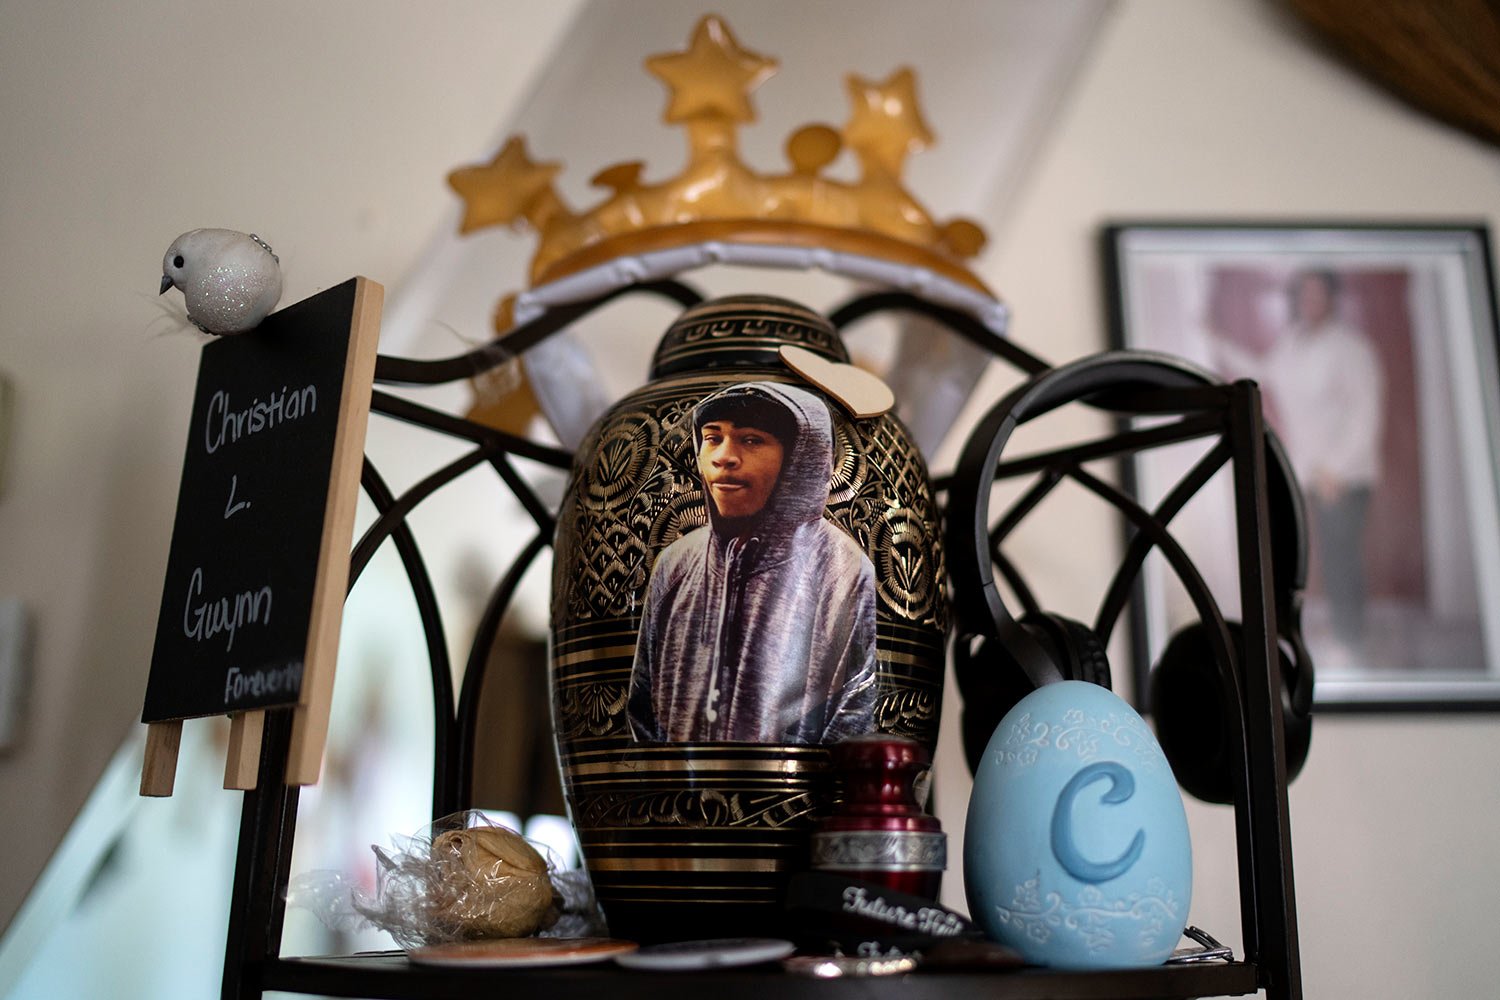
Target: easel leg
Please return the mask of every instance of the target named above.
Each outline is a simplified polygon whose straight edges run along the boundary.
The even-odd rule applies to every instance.
[[[300,786],[316,784],[319,778],[327,734],[329,706],[325,703],[321,705],[299,705],[292,711],[292,729],[286,781],[288,785]]]
[[[167,797],[172,794],[175,781],[175,773],[181,738],[183,724],[181,720],[149,724],[141,779],[140,792],[141,796]]]
[[[264,711],[252,711],[232,714],[224,783],[225,789],[250,790],[255,788],[260,757],[265,715]]]

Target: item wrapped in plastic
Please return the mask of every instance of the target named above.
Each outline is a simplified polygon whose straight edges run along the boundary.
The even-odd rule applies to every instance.
[[[350,886],[348,878],[333,872],[311,872],[294,879],[288,895],[289,905],[308,907],[330,926],[349,929],[372,925],[386,931],[404,948],[472,939],[529,936],[557,925],[561,914],[568,929],[588,928],[595,923],[596,906],[583,873],[557,872],[522,835],[490,821],[477,810],[445,817],[418,835],[402,840],[392,852],[372,845],[378,863],[374,894]]]

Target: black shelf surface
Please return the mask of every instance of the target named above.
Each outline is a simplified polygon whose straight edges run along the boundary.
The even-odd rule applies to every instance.
[[[988,997],[1036,1000],[1180,998],[1253,994],[1257,989],[1256,966],[1241,962],[1196,964],[1101,972],[1072,972],[1030,968],[1004,972],[920,971],[904,975],[820,979],[785,973],[773,965],[746,969],[667,973],[626,970],[609,963],[578,966],[505,970],[434,968],[411,964],[400,952],[331,957],[284,958],[263,963],[261,988],[376,1000],[419,997],[425,1000],[473,1000],[477,997],[537,997],[546,1000],[628,1000],[632,998],[710,997],[714,1000],[797,1000],[801,998],[862,997],[901,1000],[951,1000],[955,997]]]

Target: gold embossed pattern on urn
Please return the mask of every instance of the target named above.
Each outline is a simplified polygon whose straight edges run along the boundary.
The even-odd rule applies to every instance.
[[[831,807],[828,743],[862,731],[909,735],[932,749],[938,729],[947,617],[938,515],[924,462],[893,415],[856,420],[781,364],[778,348],[794,344],[837,364],[849,362],[843,343],[824,317],[793,303],[769,297],[734,297],[693,306],[675,322],[656,351],[651,382],[606,412],[583,442],[559,516],[553,580],[551,668],[554,718],[567,799],[594,885],[614,933],[643,939],[771,931],[786,879],[805,866],[811,826]]]

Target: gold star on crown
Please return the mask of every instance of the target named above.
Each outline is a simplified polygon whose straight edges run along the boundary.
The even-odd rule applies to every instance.
[[[581,213],[568,207],[553,186],[561,165],[531,160],[521,136],[512,137],[492,162],[453,170],[448,181],[466,203],[461,231],[524,223],[541,238],[529,271],[535,287],[623,256],[709,241],[775,244],[838,250],[921,267],[989,295],[962,260],[976,255],[986,239],[980,227],[967,219],[937,222],[901,184],[905,159],[935,141],[917,103],[915,74],[903,67],[882,82],[847,76],[853,114],[842,130],[807,124],[791,134],[785,146],[791,169],[782,173],[759,173],[738,159],[737,128],[756,117],[748,95],[777,69],[777,61],[742,47],[721,18],[709,15],[698,22],[685,51],[650,56],[645,67],[668,86],[671,96],[663,118],[687,132],[689,158],[681,175],[658,184],[642,184],[640,161],[615,163],[596,174],[591,183],[610,192],[601,202]],[[824,176],[824,170],[848,147],[860,166],[860,178],[851,183]],[[509,297],[496,312],[496,329],[503,333],[510,323]]]

